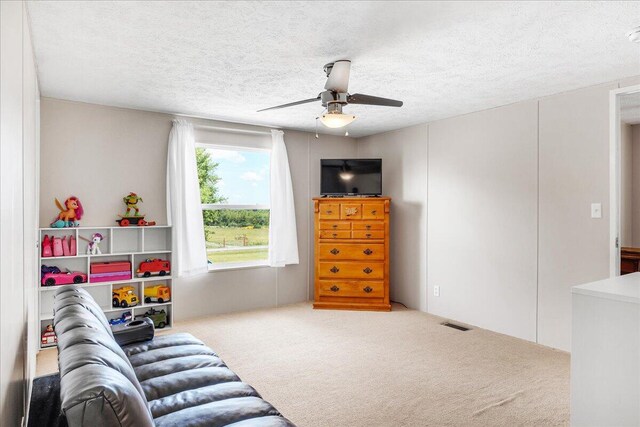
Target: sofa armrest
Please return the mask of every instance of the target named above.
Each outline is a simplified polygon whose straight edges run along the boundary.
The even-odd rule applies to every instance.
[[[152,319],[145,317],[123,324],[112,326],[112,330],[115,340],[121,347],[130,344],[152,340],[154,337],[154,324]]]

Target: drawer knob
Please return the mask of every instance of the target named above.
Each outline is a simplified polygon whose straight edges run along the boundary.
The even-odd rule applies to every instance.
[[[338,236],[338,234],[337,233],[333,233],[332,235],[334,238]]]
[[[371,235],[372,234],[368,233],[364,235],[368,238],[372,237],[371,236]]]
[[[364,269],[363,270],[364,273],[369,274],[374,271],[371,268],[367,267]]]
[[[333,266],[330,270],[331,272],[335,274],[335,273],[339,272],[339,268],[338,268],[335,266]]]
[[[336,254],[340,253],[340,250],[336,249],[338,248],[334,248],[329,252],[333,254],[334,255],[338,255]]]
[[[374,252],[370,249],[368,248],[366,249],[362,252],[366,255],[370,255]]]
[[[334,212],[332,210],[328,210],[327,209],[326,214],[330,215]]]
[[[329,289],[333,292],[338,292],[340,288],[338,286],[334,285]]]
[[[368,286],[363,289],[365,293],[369,293],[373,291],[373,288],[372,288]]]
[[[367,225],[364,227],[368,230],[371,229],[371,225]]]
[[[376,215],[377,210],[372,210],[371,213],[372,215]]]
[[[332,227],[333,229],[337,229],[338,225],[337,224],[333,224]]]

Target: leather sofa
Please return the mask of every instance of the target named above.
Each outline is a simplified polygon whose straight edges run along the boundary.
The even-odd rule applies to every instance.
[[[121,427],[174,426],[216,426],[231,425],[235,427],[258,426],[294,426],[285,418],[250,386],[240,380],[211,349],[189,334],[181,333],[159,336],[149,341],[134,343],[120,347],[116,342],[110,326],[101,308],[86,290],[75,285],[57,290],[54,305],[54,325],[58,341],[62,410],[70,426],[117,426]]]

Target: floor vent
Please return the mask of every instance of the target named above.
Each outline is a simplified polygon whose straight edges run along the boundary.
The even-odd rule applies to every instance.
[[[449,322],[444,322],[440,324],[444,326],[445,326],[462,331],[468,331],[469,329],[469,328],[456,324]]]

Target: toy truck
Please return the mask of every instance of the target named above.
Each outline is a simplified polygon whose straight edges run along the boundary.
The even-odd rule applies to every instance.
[[[150,308],[150,310],[146,312],[142,315],[138,315],[134,318],[139,319],[145,317],[150,318],[153,322],[156,329],[161,329],[167,326],[169,321],[168,316],[165,310],[160,310],[160,311],[153,309],[155,308]]]
[[[167,286],[163,284],[147,287],[144,290],[144,302],[147,303],[155,302],[156,303],[162,303],[167,302],[171,300],[171,289]]]
[[[138,277],[150,277],[151,275],[155,275],[164,276],[170,273],[170,261],[152,258],[144,261],[140,263],[139,267],[136,272]]]
[[[130,306],[134,306],[138,305],[139,301],[138,297],[134,292],[134,288],[131,286],[125,286],[118,289],[114,289],[112,293],[112,299],[113,307],[120,307],[125,308]]]

